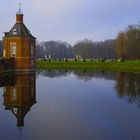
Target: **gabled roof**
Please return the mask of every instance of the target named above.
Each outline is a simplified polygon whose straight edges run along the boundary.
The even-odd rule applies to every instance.
[[[28,37],[34,39],[36,38],[33,36],[32,35],[25,25],[24,24],[23,22],[19,22],[21,23],[16,23],[13,27],[9,32],[6,32],[4,37]],[[16,30],[16,34],[13,34],[13,30],[15,29]]]

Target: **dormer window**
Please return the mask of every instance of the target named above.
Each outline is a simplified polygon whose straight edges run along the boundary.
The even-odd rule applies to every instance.
[[[16,35],[17,34],[17,30],[15,29],[13,29],[13,34]]]
[[[16,115],[18,111],[18,109],[17,108],[13,108],[13,111]]]

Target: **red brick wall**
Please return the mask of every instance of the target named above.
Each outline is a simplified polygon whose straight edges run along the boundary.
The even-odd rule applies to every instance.
[[[33,38],[33,40],[28,38],[14,37],[16,38],[12,37],[14,38],[4,38],[3,40],[3,44],[4,44],[3,48],[5,51],[5,57],[10,58],[11,56],[10,51],[11,47],[10,44],[12,43],[16,43],[16,57],[14,57],[15,61],[15,69],[30,69],[35,68],[35,62],[34,65],[31,65],[31,59],[35,61],[35,41]],[[33,46],[34,50],[34,54],[32,57],[31,54],[31,45]]]

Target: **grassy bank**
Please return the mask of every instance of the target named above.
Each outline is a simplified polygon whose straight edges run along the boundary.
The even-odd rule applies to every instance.
[[[114,71],[131,72],[140,72],[140,61],[132,61],[116,62],[118,61],[112,62],[98,62],[92,61],[94,62],[88,61],[85,62],[81,61],[67,61],[69,62],[63,61],[50,61],[52,62],[46,61],[36,61],[36,68],[41,69],[86,69],[93,70],[91,69],[98,70],[107,70]]]

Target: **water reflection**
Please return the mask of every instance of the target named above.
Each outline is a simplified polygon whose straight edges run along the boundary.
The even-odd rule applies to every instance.
[[[51,70],[41,70],[37,71],[37,75],[40,75],[52,78],[59,77],[65,77],[71,74],[73,74],[77,77],[75,78],[82,80],[86,82],[91,80],[95,77],[96,78],[104,78],[108,80],[114,80],[115,76],[116,78],[116,73],[112,72],[99,71],[83,70],[53,70],[49,69]]]
[[[138,104],[139,108],[140,106],[140,74],[126,73],[120,73],[117,75],[116,82],[116,89],[119,97],[127,99],[128,102],[130,103],[134,103]]]
[[[0,85],[3,96],[2,101],[6,111],[1,110],[0,127],[1,139],[19,139],[19,132],[16,127],[21,129],[24,125],[24,119],[26,124],[22,132],[22,140],[30,140],[32,139],[37,140],[41,138],[53,140],[56,139],[69,139],[73,138],[74,140],[91,139],[100,139],[100,140],[117,138],[121,140],[132,138],[139,139],[139,131],[140,127],[139,118],[140,112],[137,106],[140,106],[140,74],[116,72],[97,71],[79,70],[72,71],[64,70],[46,70],[46,71],[37,71],[37,85],[36,83],[36,74],[12,74],[0,76]],[[36,86],[37,86],[38,98],[39,102],[33,109],[32,107],[36,102]],[[26,114],[32,109],[30,114]],[[7,114],[11,112],[12,115]],[[15,125],[15,119],[17,120]],[[127,104],[129,103],[134,105]]]
[[[116,73],[112,72],[98,71],[99,72],[95,71],[91,71],[84,70],[80,71],[73,71],[74,74],[77,78],[86,82],[92,80],[94,78],[105,78],[107,80],[114,80],[114,79],[116,75]]]
[[[68,76],[72,71],[68,70],[54,70],[48,69],[50,70],[39,70],[37,71],[37,75],[41,75],[40,74],[44,76],[51,77],[49,78],[62,77],[63,76],[64,77]]]
[[[140,74],[132,73],[115,72],[99,71],[81,70],[75,70],[71,71],[63,70],[47,70],[43,71],[39,71],[37,72],[38,74],[52,78],[63,76],[67,76],[71,74],[74,74],[77,79],[82,80],[85,82],[91,81],[94,78],[98,79],[99,78],[104,78],[106,80],[112,80],[116,83],[114,88],[116,91],[119,98],[121,98],[125,99],[130,103],[136,103],[140,108]]]
[[[25,116],[28,112],[31,109],[32,105],[36,103],[36,84],[35,73],[30,74],[28,73],[24,74],[16,74],[0,76],[0,86],[4,87],[3,88],[3,97],[5,109],[11,111],[16,118],[17,120],[17,126],[20,127],[24,126],[24,118]]]

